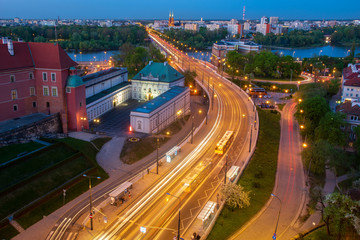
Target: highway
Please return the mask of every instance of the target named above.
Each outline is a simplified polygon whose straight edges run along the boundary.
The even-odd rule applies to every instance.
[[[214,156],[214,150],[216,144],[227,130],[234,130],[234,139],[232,147],[228,151],[228,168],[234,164],[242,166],[249,153],[250,129],[255,123],[255,113],[252,103],[245,94],[235,87],[228,81],[222,80],[218,74],[198,61],[187,56],[153,34],[149,33],[150,37],[171,55],[174,60],[170,64],[177,68],[188,67],[197,72],[199,83],[203,83],[204,87],[208,89],[209,96],[214,101],[210,107],[209,122],[195,137],[193,145],[187,144],[184,151],[190,153],[177,164],[173,166],[128,206],[119,213],[117,219],[109,223],[99,232],[94,232],[93,239],[171,239],[176,235],[178,222],[177,217],[179,207],[181,207],[181,236],[190,235],[187,231],[196,218],[198,214],[211,196],[215,193],[223,181],[225,174],[224,166],[225,156]],[[80,217],[86,215],[88,204],[82,202],[67,212],[58,222],[49,235],[47,239],[72,239],[66,232]],[[94,193],[94,202],[98,202],[116,186],[115,182],[100,191]],[[147,226],[146,234],[139,232],[139,226]],[[125,176],[117,181],[117,185],[121,182],[126,181],[131,177]],[[79,234],[76,239],[88,239],[88,236]],[[134,170],[134,174],[141,170]],[[166,194],[171,193],[174,197]]]
[[[235,139],[228,153],[228,167],[234,164],[243,165],[245,157],[249,154],[249,146],[250,128],[254,121],[253,107],[246,95],[232,86],[230,82],[223,81],[215,72],[196,60],[190,58],[156,36],[150,33],[150,37],[166,51],[172,55],[172,64],[176,63],[179,68],[186,66],[197,72],[197,76],[204,76],[198,81],[204,83],[217,104],[213,106],[217,112],[216,120],[210,132],[203,137],[199,136],[195,142],[196,148],[186,157],[168,174],[160,181],[145,193],[133,204],[120,214],[118,220],[105,229],[93,239],[171,239],[177,235],[178,217],[178,210],[180,207],[182,219],[180,224],[181,236],[189,235],[187,230],[212,194],[216,191],[223,181],[225,172],[224,167],[225,155],[219,156],[214,154],[215,145],[227,130],[233,130],[235,134]],[[146,233],[141,233],[138,226],[143,226],[147,229]]]

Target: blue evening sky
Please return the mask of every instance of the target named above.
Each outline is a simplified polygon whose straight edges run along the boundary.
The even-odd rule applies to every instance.
[[[246,19],[258,19],[264,16],[277,16],[281,19],[360,19],[360,10],[358,1],[352,0],[344,0],[340,1],[330,0],[274,0],[272,1],[258,0],[156,0],[54,0],[0,0],[0,18],[58,18],[56,17],[71,19],[77,18],[110,19],[166,19],[170,10],[174,11],[175,20],[182,19],[200,19],[201,17],[205,19],[229,19],[233,18],[242,19],[243,6],[246,5]]]

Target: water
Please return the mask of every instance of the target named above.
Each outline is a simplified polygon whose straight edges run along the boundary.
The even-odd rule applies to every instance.
[[[271,49],[272,52],[277,52],[281,55],[288,55],[293,56],[293,57],[302,59],[303,58],[308,58],[316,56],[321,56],[326,55],[330,57],[345,57],[349,55],[351,47],[344,47],[332,46],[328,45],[328,46],[309,48],[295,48],[290,50],[280,49]],[[359,47],[355,49],[355,55],[360,52],[360,47]]]
[[[312,57],[322,55],[320,56],[326,55],[332,57],[345,57],[349,55],[351,47],[345,47],[331,46],[327,46],[310,48],[306,48],[290,49],[291,50],[283,49],[271,49],[272,52],[276,52],[282,55],[289,55],[300,59]],[[106,51],[106,55],[104,51],[99,52],[81,53],[68,52],[68,55],[75,61],[100,61],[109,60],[111,56],[120,52],[117,50],[113,50],[109,51]],[[186,52],[190,56],[202,60],[210,61],[211,51],[200,51],[196,52]],[[355,48],[355,55],[360,52],[360,47]]]
[[[114,55],[119,53],[119,50],[110,50],[112,51],[107,51],[93,52],[84,53],[80,54],[79,52],[67,52],[71,59],[78,62],[79,61],[103,61],[108,60]],[[106,52],[106,54],[104,53]]]

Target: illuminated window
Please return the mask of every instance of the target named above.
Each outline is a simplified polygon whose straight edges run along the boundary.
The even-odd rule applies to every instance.
[[[17,98],[17,90],[11,90],[11,98],[12,100],[16,100]]]
[[[35,96],[35,87],[30,87],[30,96]]]
[[[58,91],[57,87],[51,87],[52,92],[52,96],[55,97],[59,96],[58,95]]]
[[[45,96],[49,96],[49,87],[45,86],[43,86],[43,95]]]

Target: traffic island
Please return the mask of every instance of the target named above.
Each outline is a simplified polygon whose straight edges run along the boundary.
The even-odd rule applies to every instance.
[[[246,208],[233,210],[226,206],[224,207],[207,239],[226,239],[239,229],[258,213],[268,200],[274,187],[277,165],[280,134],[280,114],[277,112],[263,111],[265,110],[258,109],[260,125],[258,141],[255,152],[250,162],[246,168],[238,183],[243,187],[245,191],[250,191],[250,206]]]

